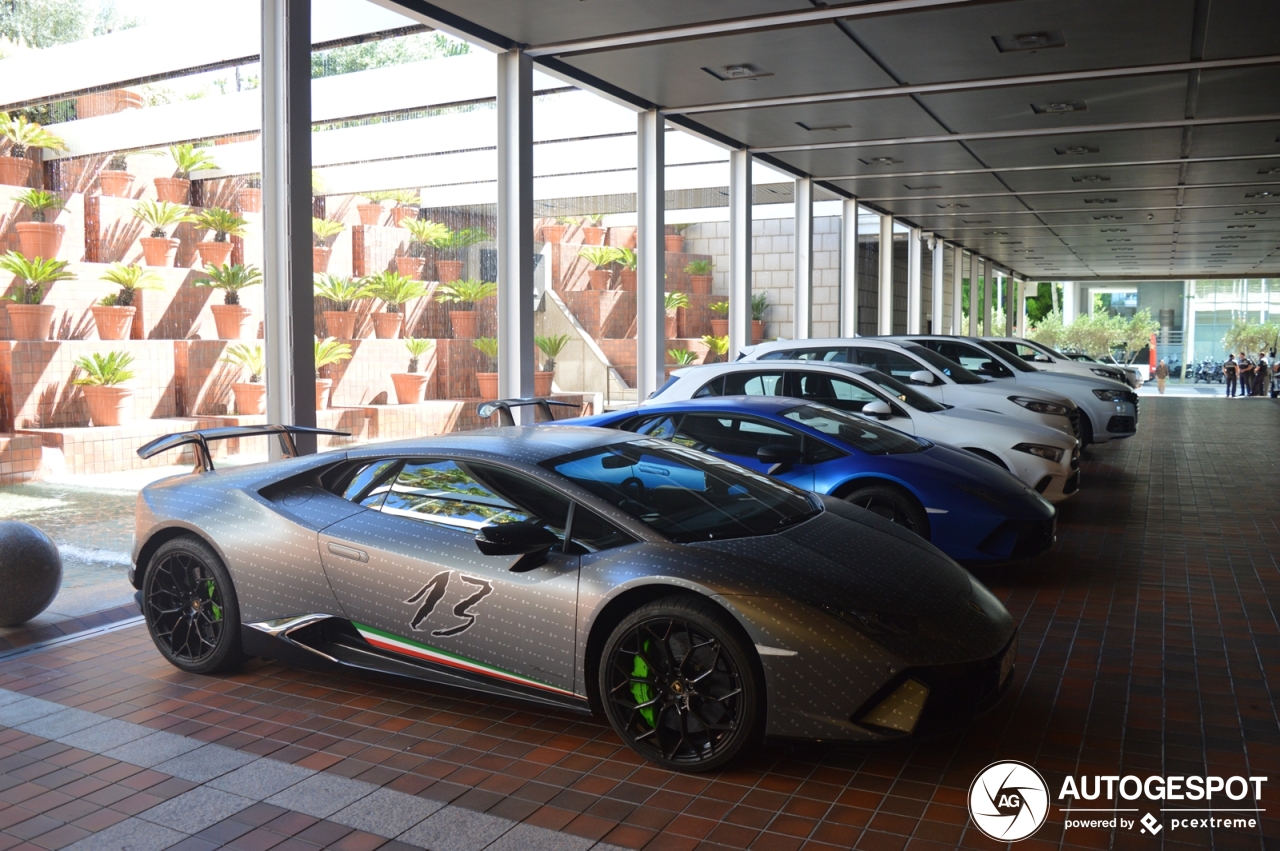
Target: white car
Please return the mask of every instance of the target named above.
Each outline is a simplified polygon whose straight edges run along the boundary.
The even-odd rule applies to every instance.
[[[792,396],[878,419],[901,431],[964,449],[1003,467],[1052,503],[1062,502],[1078,491],[1080,481],[1078,440],[1052,427],[1023,422],[1001,414],[944,405],[893,378],[868,367],[817,361],[770,362],[739,361],[680,369],[647,403],[664,403],[711,396],[756,395]]]
[[[1087,356],[1077,357],[1065,355],[1041,343],[1016,337],[989,337],[983,338],[1042,370],[1121,381],[1136,389],[1143,383],[1144,379],[1140,371],[1134,367],[1099,361]]]
[[[917,389],[937,401],[960,408],[980,410],[1007,415],[1022,421],[1052,427],[1073,437],[1079,437],[1079,413],[1075,403],[1065,396],[1052,392],[1028,388],[1011,388],[989,382],[959,365],[917,344],[865,338],[829,338],[821,339],[772,341],[741,349],[739,360],[769,360],[792,359],[850,363],[871,367]]]

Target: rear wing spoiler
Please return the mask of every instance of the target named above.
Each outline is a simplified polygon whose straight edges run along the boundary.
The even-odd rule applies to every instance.
[[[227,426],[165,435],[148,442],[137,450],[137,455],[143,459],[148,459],[167,451],[187,445],[195,446],[197,472],[212,471],[214,467],[209,446],[210,441],[274,435],[278,436],[284,457],[294,457],[298,455],[297,448],[293,435],[298,434],[349,436],[349,432],[303,426],[272,424],[251,426]]]
[[[573,403],[538,397],[497,400],[484,402],[477,407],[477,414],[483,419],[489,419],[496,411],[499,415],[500,423],[504,426],[515,426],[514,418],[511,412],[511,408],[534,406],[537,411],[541,413],[545,421],[551,421],[555,418],[550,406],[554,405],[575,408],[581,408]]]

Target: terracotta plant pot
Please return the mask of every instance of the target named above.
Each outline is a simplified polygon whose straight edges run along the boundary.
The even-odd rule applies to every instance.
[[[407,218],[416,218],[419,212],[416,208],[397,206],[391,209],[391,220],[393,226],[399,226],[402,221]]]
[[[357,209],[362,226],[376,226],[381,223],[384,213],[384,207],[380,204],[358,204]]]
[[[581,228],[582,240],[582,244],[587,245],[603,245],[606,229],[602,227],[596,227],[584,226]]]
[[[395,258],[397,271],[401,275],[411,279],[418,280],[422,279],[425,263],[425,258],[419,257],[418,258],[403,256],[398,256]]]
[[[186,179],[157,177],[154,181],[159,201],[166,201],[177,204],[187,204],[190,196],[191,181]]]
[[[133,306],[106,306],[96,305],[91,308],[98,334],[100,340],[126,340],[130,338],[130,333],[137,308]]]
[[[637,271],[624,269],[619,272],[619,289],[623,291],[634,292],[637,290]]]
[[[131,197],[134,175],[124,171],[104,170],[99,174],[99,181],[102,195],[113,197]]]
[[[684,249],[684,237],[680,234],[665,234],[665,251],[668,253],[683,253]]]
[[[553,383],[554,371],[543,371],[539,370],[534,372],[534,395],[538,397],[546,397],[552,395],[553,390],[552,385]]]
[[[374,325],[375,337],[379,339],[395,339],[399,337],[404,317],[402,313],[391,313],[383,311],[372,314]]]
[[[589,289],[594,290],[604,291],[608,290],[612,276],[612,271],[607,269],[593,269],[588,272],[589,282]]]
[[[238,382],[231,385],[235,401],[235,411],[237,415],[244,416],[261,415],[265,413],[265,383],[242,383]]]
[[[118,386],[83,386],[82,389],[89,415],[90,425],[97,427],[108,426],[117,426],[129,423],[133,420],[133,391],[126,387]]]
[[[42,341],[50,338],[51,325],[56,307],[52,304],[27,305],[23,304],[9,303],[5,306],[8,314],[11,339],[22,341]]]
[[[48,222],[23,222],[16,224],[22,253],[28,260],[38,257],[48,259],[56,258],[62,242],[65,229],[64,225]]]
[[[473,310],[452,310],[450,314],[455,339],[474,339],[478,336],[477,332],[478,322],[478,313]]]
[[[250,330],[249,326],[252,315],[252,311],[242,305],[211,305],[211,310],[214,316],[218,339],[231,340],[248,339],[250,335]]]
[[[690,280],[691,294],[709,295],[712,291],[713,275],[691,275]]]
[[[545,243],[556,244],[561,242],[566,229],[564,225],[554,224],[556,225],[544,225],[541,229],[542,237]]]
[[[391,376],[395,390],[397,400],[397,404],[415,404],[424,401],[428,380],[428,376],[422,373],[392,373]]]
[[[677,328],[677,315],[669,315],[665,317],[665,330],[664,335],[667,340],[676,339],[678,333]]]
[[[332,379],[316,379],[316,410],[324,410],[329,407],[330,397],[332,386]]]
[[[357,314],[350,311],[333,311],[325,310],[323,314],[325,325],[329,336],[345,340],[354,338],[354,330]]]
[[[327,272],[332,252],[330,247],[313,246],[313,273],[323,273]]]
[[[231,242],[202,241],[195,245],[202,266],[220,266],[228,262],[233,247]]]
[[[125,89],[118,89],[82,96],[75,99],[77,119],[81,119],[115,114],[128,109],[138,109],[143,107],[144,101],[141,94]]]
[[[435,264],[438,279],[440,283],[451,283],[460,279],[464,262],[459,260],[437,260]]]
[[[494,372],[477,372],[476,376],[479,389],[480,398],[483,400],[494,400],[498,398],[498,373]]]
[[[173,267],[177,249],[180,243],[178,239],[174,238],[141,237],[139,241],[142,246],[145,266],[154,267]]]
[[[728,330],[729,320],[725,319],[713,319],[710,320],[711,330],[711,335],[718,337],[728,335]]]
[[[762,342],[764,338],[764,320],[752,320],[751,324],[752,338],[753,345]]]
[[[14,186],[26,187],[33,164],[31,160],[25,157],[0,156],[0,184]]]
[[[239,212],[252,212],[256,213],[261,211],[262,197],[262,190],[258,187],[243,187],[237,191],[236,199]]]

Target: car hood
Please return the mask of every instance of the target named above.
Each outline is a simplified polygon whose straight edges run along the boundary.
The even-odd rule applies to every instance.
[[[942,614],[966,603],[973,590],[966,570],[926,541],[869,512],[830,497],[823,497],[825,512],[780,534],[687,544],[723,563],[729,574],[758,588],[814,604],[915,615]]]
[[[936,412],[931,416],[964,421],[981,426],[985,434],[991,437],[1002,435],[1011,443],[1024,442],[1035,442],[1070,450],[1075,448],[1077,441],[1063,432],[1049,426],[1012,419],[1007,415],[978,409],[953,407],[941,412]]]
[[[1036,373],[1020,373],[1017,380],[1020,386],[1027,386],[1067,394],[1078,395],[1095,389],[1102,390],[1130,390],[1129,386],[1120,378],[1110,379],[1094,375],[1083,375],[1065,372],[1041,370]]]

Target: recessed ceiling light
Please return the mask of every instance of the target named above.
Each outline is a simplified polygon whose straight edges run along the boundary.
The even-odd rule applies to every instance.
[[[962,220],[963,223],[968,224],[980,225],[985,224],[990,224],[992,220]]]
[[[1250,193],[1246,193],[1244,197],[1248,199],[1251,198],[1261,198],[1270,197],[1274,194],[1269,191],[1264,190],[1258,192]]]
[[[940,209],[964,209],[969,207],[971,205],[953,202],[951,203],[935,205]]]
[[[1108,238],[1105,242],[1112,243],[1128,243],[1132,241],[1131,238]]]
[[[991,38],[1000,53],[1026,51],[1034,51],[1045,49],[1062,47],[1066,45],[1065,39],[1061,30],[1021,33],[1009,36],[998,35]]]
[[[1266,210],[1251,209],[1240,212],[1236,212],[1235,215],[1240,216],[1254,216],[1265,215],[1267,211]]]
[[[1244,240],[1249,237],[1246,235],[1225,235],[1218,238],[1225,240]],[[1234,227],[1233,225],[1228,227]],[[1253,227],[1252,225],[1248,227]]]
[[[1112,179],[1108,176],[1098,175],[1084,175],[1080,176],[1074,176],[1071,178],[1074,183],[1089,183],[1108,182]]]
[[[1212,257],[1228,257],[1233,256],[1231,252],[1217,252],[1209,254]]]
[[[875,157],[867,159],[859,159],[863,163],[869,165],[884,166],[903,163],[902,161],[889,156],[884,156],[880,157]]]
[[[1033,260],[1041,260],[1046,259],[1042,256],[1033,256],[1029,255],[1024,259]]]
[[[904,184],[904,188],[915,191],[934,190],[941,189],[941,185],[935,185],[913,186]]]
[[[1256,228],[1256,225],[1250,224],[1234,224],[1232,225],[1227,225],[1227,229],[1252,229]]]
[[[1023,244],[1022,241],[1001,241],[1000,244],[1003,245],[1019,245]]]
[[[1096,146],[1078,145],[1054,149],[1058,155],[1065,155],[1078,156],[1099,153],[1100,149]]]
[[[1131,252],[1135,250],[1133,247],[1125,246],[1112,246],[1111,249],[1112,251],[1123,252]]]
[[[1031,104],[1032,111],[1037,114],[1061,114],[1087,111],[1087,104],[1082,101],[1061,101],[1036,104]]]
[[[765,71],[757,66],[749,64],[733,64],[714,68],[702,67],[705,72],[724,82],[756,79],[762,77],[774,76],[772,72]]]
[[[1257,173],[1260,175],[1280,175],[1280,166],[1276,167],[1272,167],[1259,169]]]
[[[808,125],[803,122],[796,122],[797,125],[809,132],[830,131],[848,129],[852,126],[847,124],[842,124],[823,126],[812,126]]]
[[[1101,216],[1097,216],[1093,217],[1095,221],[1119,221],[1123,220],[1124,216],[1110,215],[1105,215]]]
[[[1101,228],[1100,231],[1102,233],[1120,233],[1127,232],[1127,228]]]
[[[1118,203],[1118,198],[1095,197],[1097,198],[1088,198],[1082,199],[1085,204],[1103,204]]]

